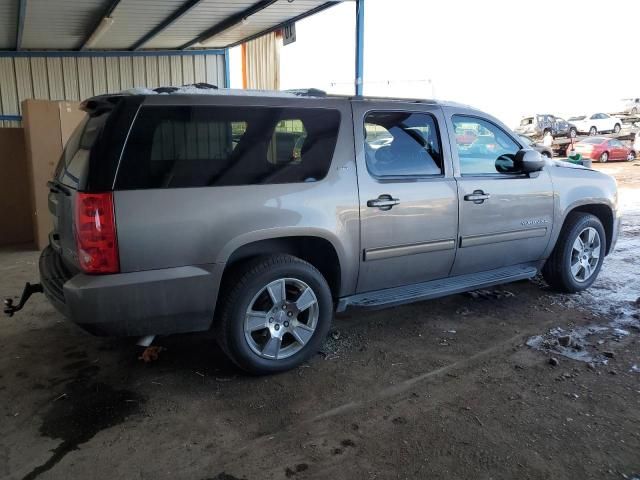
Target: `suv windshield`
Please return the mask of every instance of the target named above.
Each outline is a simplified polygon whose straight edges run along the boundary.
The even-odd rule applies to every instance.
[[[82,179],[86,177],[89,161],[90,150],[101,132],[109,113],[107,112],[94,116],[86,116],[77,127],[69,139],[64,149],[56,170],[54,177],[57,181],[66,186],[76,189],[79,187]]]

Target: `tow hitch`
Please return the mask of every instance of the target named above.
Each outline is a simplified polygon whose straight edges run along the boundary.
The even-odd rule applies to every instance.
[[[17,305],[13,305],[13,299],[7,297],[4,301],[4,312],[7,316],[11,317],[16,312],[22,309],[32,294],[37,293],[43,293],[43,288],[40,283],[32,284],[27,282],[22,293],[19,303]]]

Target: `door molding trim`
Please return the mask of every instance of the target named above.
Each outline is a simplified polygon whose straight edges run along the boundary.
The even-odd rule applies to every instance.
[[[363,260],[366,261],[371,261],[424,253],[447,250],[451,250],[455,249],[455,239],[447,239],[445,240],[441,240],[405,245],[369,249],[365,249]]]
[[[489,244],[505,242],[509,241],[543,237],[547,235],[547,227],[540,227],[538,228],[517,230],[506,232],[461,237],[460,244],[460,248],[472,247]]]

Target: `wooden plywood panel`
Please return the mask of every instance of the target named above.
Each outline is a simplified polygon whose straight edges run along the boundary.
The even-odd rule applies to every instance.
[[[2,174],[0,178],[0,245],[4,245],[33,242],[33,229],[31,212],[30,189],[28,178],[27,160],[23,128],[1,128],[0,133],[0,170]]]
[[[48,188],[46,184],[52,177],[58,160],[62,152],[62,145],[60,131],[60,116],[57,102],[37,100],[25,100],[22,105],[26,147],[28,161],[27,166],[29,174],[30,184],[33,231],[34,240],[38,249],[44,248],[48,242],[48,235],[52,228],[52,221],[48,209]]]

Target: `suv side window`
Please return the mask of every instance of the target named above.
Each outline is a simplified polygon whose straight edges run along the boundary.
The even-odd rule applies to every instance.
[[[323,180],[329,170],[336,144],[340,122],[340,112],[332,109],[303,108],[194,106],[150,106],[141,108],[133,126],[123,153],[116,181],[116,189],[180,188],[191,187],[293,183]]]
[[[374,177],[414,177],[443,175],[443,162],[441,146],[435,118],[431,115],[426,113],[387,111],[369,112],[365,118],[364,129],[366,165],[369,171]]]
[[[456,142],[461,171],[461,175],[471,175],[494,174],[500,173],[496,166],[496,161],[503,156],[512,157],[520,150],[520,146],[505,132],[497,126],[480,118],[454,115],[452,121],[456,132],[460,130],[476,132],[474,136],[469,138],[462,138],[456,135]]]

